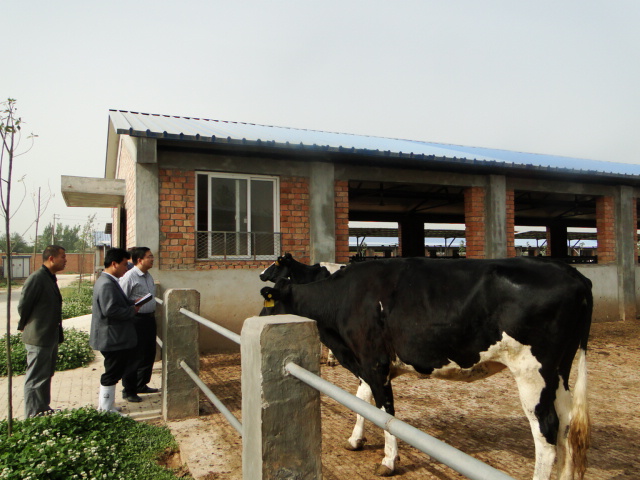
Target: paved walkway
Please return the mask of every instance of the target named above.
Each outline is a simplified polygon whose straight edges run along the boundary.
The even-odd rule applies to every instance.
[[[97,357],[90,365],[78,369],[56,372],[52,380],[52,398],[51,407],[55,409],[68,409],[91,405],[97,406],[100,381],[100,376],[103,372],[103,358],[99,352],[95,352]],[[123,407],[122,413],[138,420],[157,418],[161,416],[161,393],[142,395],[143,401],[139,403],[130,403],[121,399],[120,388],[117,388],[118,395],[115,405]],[[12,390],[13,417],[17,419],[24,418],[23,388],[24,384],[24,375],[13,377]],[[8,379],[0,376],[0,419],[6,419],[8,415]],[[88,332],[90,323],[90,314],[72,319],[64,320],[63,324],[65,328],[74,328]],[[160,388],[161,384],[161,362],[156,362],[150,384],[151,387]]]

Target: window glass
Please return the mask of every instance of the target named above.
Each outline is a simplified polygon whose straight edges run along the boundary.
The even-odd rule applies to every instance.
[[[197,258],[246,258],[253,257],[270,258],[279,253],[280,237],[277,224],[277,179],[228,174],[211,174],[199,173],[197,177],[197,253]]]

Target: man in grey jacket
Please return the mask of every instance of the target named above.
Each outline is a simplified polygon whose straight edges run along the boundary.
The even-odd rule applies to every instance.
[[[51,379],[55,371],[59,343],[62,339],[62,299],[55,274],[65,268],[67,262],[65,248],[55,245],[50,245],[43,251],[43,266],[28,277],[22,289],[18,309],[20,317],[18,330],[23,332],[22,338],[27,354],[27,365],[24,388],[25,418],[52,411],[50,405]]]
[[[119,248],[112,248],[106,251],[104,262],[105,269],[94,285],[92,309],[92,318],[90,336],[90,344],[92,348],[101,352],[104,358],[104,365],[105,371],[102,375],[99,398],[99,410],[115,412],[119,410],[114,405],[116,384],[123,376],[132,359],[133,351],[137,344],[137,340],[134,319],[139,307],[134,306],[134,302],[128,299],[117,281],[127,270],[127,265],[130,255],[126,250]]]

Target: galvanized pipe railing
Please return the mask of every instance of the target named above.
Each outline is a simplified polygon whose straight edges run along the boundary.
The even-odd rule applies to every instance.
[[[203,325],[204,325],[222,335],[238,344],[242,343],[241,342],[241,336],[221,326],[210,321],[203,317],[183,308],[179,308],[179,312]]]
[[[236,430],[242,437],[242,425],[238,420],[231,412],[200,379],[196,373],[183,361],[180,361],[179,365],[199,387],[207,397],[222,414],[227,420]]]
[[[186,364],[184,360],[180,360],[179,365],[188,375],[218,410],[237,431],[242,437],[242,425],[226,406],[222,402],[206,385],[190,367]],[[205,326],[228,338],[236,343],[240,344],[240,335],[237,334],[199,315],[184,308],[180,308],[179,312]]]
[[[285,370],[295,377],[369,420],[376,425],[418,449],[426,453],[436,460],[450,467],[471,480],[514,480],[512,477],[419,430],[401,421],[370,404],[354,396],[294,363],[290,362],[285,365]]]

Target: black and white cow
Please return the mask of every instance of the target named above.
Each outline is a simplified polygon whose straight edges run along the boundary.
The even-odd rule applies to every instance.
[[[283,279],[273,288],[265,287],[260,292],[267,301],[274,301],[273,314],[294,314],[316,320],[321,340],[332,350],[342,365],[362,380],[357,396],[370,401],[372,395],[376,405],[391,414],[395,414],[391,379],[406,372],[426,377],[470,382],[484,378],[508,368],[515,377],[524,411],[531,425],[536,453],[534,480],[549,480],[557,453],[559,480],[583,478],[590,433],[587,405],[586,374],[586,352],[593,304],[590,281],[575,269],[563,263],[543,259],[521,258],[498,260],[430,260],[422,257],[365,262],[352,265],[319,282],[297,285]],[[392,475],[397,454],[396,438],[385,432],[385,456],[377,471],[380,475]],[[360,449],[363,443],[363,424],[360,418],[349,441],[351,448]],[[569,390],[569,376],[576,351],[578,355],[578,374],[573,396]]]
[[[341,264],[323,262],[313,265],[307,265],[297,261],[293,257],[289,252],[283,256],[278,257],[274,263],[272,264],[260,274],[260,279],[264,282],[269,281],[275,283],[282,278],[290,278],[293,283],[300,284],[306,284],[327,278],[336,271],[346,266]]]
[[[282,256],[278,257],[274,263],[272,264],[260,274],[260,279],[264,282],[270,281],[274,283],[283,278],[289,278],[293,284],[306,284],[325,279],[340,269],[345,268],[345,264],[340,264],[324,262],[313,265],[307,265],[297,261],[293,257],[289,252]],[[329,348],[326,362],[328,366],[335,366],[337,363],[335,357]],[[263,308],[260,314],[262,316],[271,314],[269,308]]]

